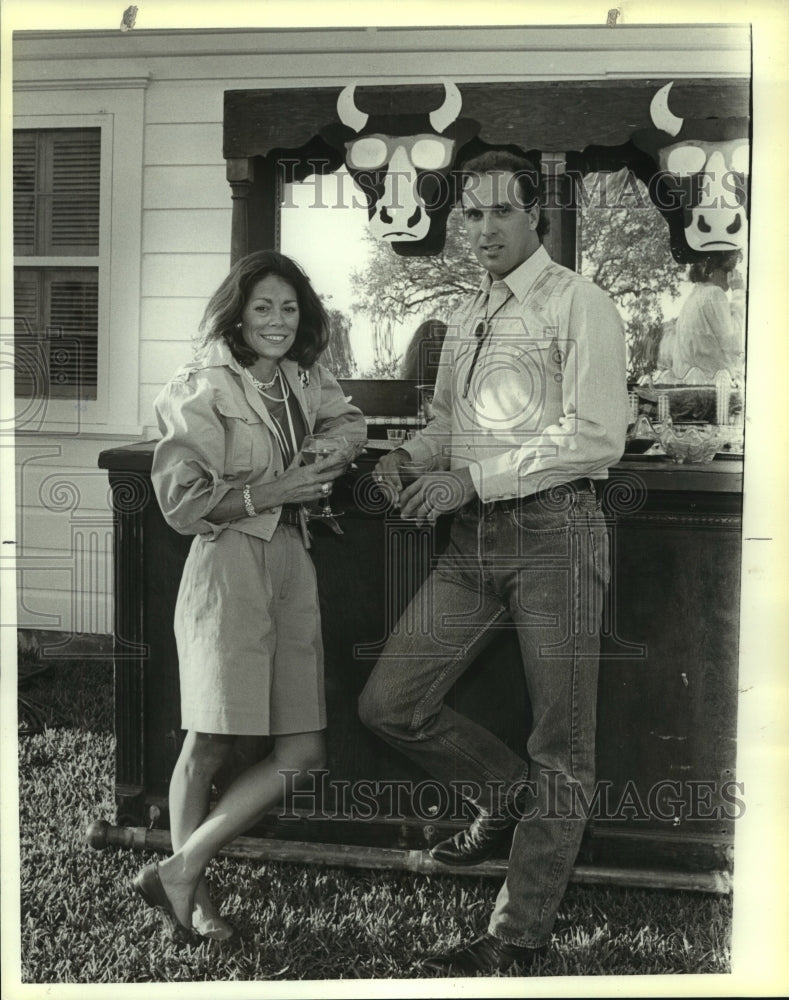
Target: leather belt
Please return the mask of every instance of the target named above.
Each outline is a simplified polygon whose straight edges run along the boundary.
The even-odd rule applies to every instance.
[[[301,525],[300,514],[301,507],[297,504],[284,504],[281,508],[279,522],[281,524],[286,524],[299,527]]]
[[[582,477],[566,483],[559,483],[554,487],[522,497],[510,498],[488,502],[472,501],[468,506],[472,508],[476,507],[486,513],[492,513],[496,511],[516,511],[534,503],[540,503],[555,504],[563,494],[592,493],[597,496],[597,488],[596,481],[588,477]]]

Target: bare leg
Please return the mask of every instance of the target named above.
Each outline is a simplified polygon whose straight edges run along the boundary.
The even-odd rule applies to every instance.
[[[174,852],[181,848],[188,838],[200,825],[208,812],[212,782],[216,774],[231,755],[235,737],[191,732],[187,734],[170,782],[169,798],[171,838]],[[231,936],[233,932],[231,925],[221,918],[210,897],[207,882],[203,877],[196,888],[192,924],[199,933],[223,939]]]
[[[167,895],[179,920],[186,925],[190,924],[198,886],[208,863],[228,842],[245,831],[283,798],[285,786],[280,770],[304,772],[323,767],[325,760],[325,745],[323,731],[277,736],[273,751],[267,758],[251,766],[231,784],[202,823],[192,832],[174,854],[159,864],[159,874]]]

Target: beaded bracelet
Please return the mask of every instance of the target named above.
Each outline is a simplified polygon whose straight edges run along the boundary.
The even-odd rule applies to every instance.
[[[253,504],[249,485],[248,484],[243,487],[242,494],[243,502],[246,512],[249,517],[256,517],[257,512]]]

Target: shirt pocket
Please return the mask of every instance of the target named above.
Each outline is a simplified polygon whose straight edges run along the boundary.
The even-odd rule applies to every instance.
[[[249,406],[240,405],[231,399],[219,398],[215,404],[225,427],[226,439],[226,454],[229,467],[224,471],[231,474],[248,474],[264,465],[268,465],[271,459],[269,432],[262,418]]]

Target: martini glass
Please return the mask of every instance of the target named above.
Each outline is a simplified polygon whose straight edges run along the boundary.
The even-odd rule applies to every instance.
[[[308,434],[302,441],[301,454],[305,464],[311,464],[337,451],[348,449],[348,442],[346,437],[322,434]],[[340,516],[344,513],[331,508],[330,496],[332,489],[332,482],[327,482],[322,484],[321,488],[323,496],[320,507],[316,510],[309,510],[309,517],[328,521],[332,521],[336,516]]]

